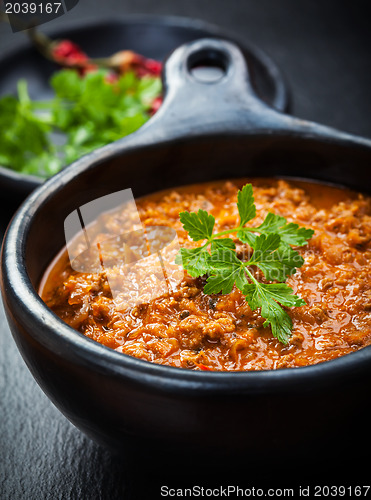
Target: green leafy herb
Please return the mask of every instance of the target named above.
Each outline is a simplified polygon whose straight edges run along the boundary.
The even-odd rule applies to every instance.
[[[43,114],[37,115],[34,113],[31,101],[28,95],[26,82],[21,81],[18,85],[18,99],[12,96],[8,96],[0,99],[0,165],[6,166],[27,174],[36,174],[39,168],[38,164],[42,165],[42,170],[45,176],[51,175],[61,167],[57,157],[55,148],[48,137],[51,130],[51,126],[48,115]]]
[[[261,225],[256,227],[246,226],[256,215],[252,184],[247,184],[238,192],[237,201],[240,222],[238,227],[213,234],[216,219],[205,211],[180,213],[180,220],[193,241],[207,240],[200,246],[192,249],[181,248],[176,260],[193,277],[208,275],[204,290],[205,294],[230,293],[235,285],[244,294],[249,305],[252,310],[260,309],[262,317],[266,320],[263,326],[271,326],[272,334],[281,342],[287,345],[293,325],[291,318],[282,307],[298,307],[306,304],[304,300],[297,296],[285,282],[305,261],[292,246],[304,246],[313,234],[313,230],[300,227],[296,224],[287,222],[284,217],[269,212]],[[235,249],[235,242],[230,238],[225,236],[237,232],[237,238],[251,247],[252,255],[245,261],[238,258]],[[252,266],[259,268],[270,283],[261,283],[254,275]]]
[[[237,199],[237,204],[238,210],[240,217],[240,227],[242,227],[256,216],[256,208],[254,202],[253,189],[251,184],[247,184],[238,192]]]
[[[192,212],[184,212],[180,213],[180,219],[182,223],[184,228],[188,233],[192,240],[197,241],[204,239],[208,239],[212,238],[212,234],[215,222],[215,218],[211,215],[209,215],[206,211],[199,209],[198,213]]]
[[[94,150],[129,134],[141,127],[150,117],[150,111],[153,100],[161,94],[161,82],[159,78],[147,76],[140,78],[130,71],[122,75],[114,82],[107,81],[108,72],[102,70],[90,72],[81,78],[74,69],[65,69],[57,72],[51,77],[51,85],[55,93],[54,98],[48,101],[32,101],[28,94],[26,81],[21,80],[18,85],[18,97],[7,96],[0,99],[0,164],[23,173],[46,177],[54,174],[65,165]]]

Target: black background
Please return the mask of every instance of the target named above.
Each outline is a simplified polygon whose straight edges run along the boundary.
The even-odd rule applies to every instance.
[[[64,418],[37,386],[21,358],[12,339],[5,319],[1,311],[0,324],[0,498],[20,500],[59,499],[150,499],[159,497],[160,484],[190,487],[195,484],[214,486],[236,484],[247,487],[267,486],[281,488],[320,483],[335,484],[366,484],[371,478],[360,466],[364,460],[369,461],[369,450],[362,450],[362,433],[370,430],[358,429],[355,421],[343,432],[352,432],[360,444],[360,455],[353,457],[340,457],[336,465],[320,463],[321,449],[318,450],[318,459],[302,466],[293,456],[291,463],[281,463],[280,458],[267,455],[266,464],[255,464],[247,447],[245,460],[236,468],[223,473],[223,464],[208,466],[209,458],[201,443],[195,443],[195,454],[202,457],[204,466],[197,465],[191,461],[181,466],[173,463],[169,473],[167,462],[147,464],[141,470],[141,459],[129,457],[115,457],[85,437]],[[80,0],[79,4],[63,17],[47,23],[48,29],[74,25],[78,22],[120,16],[131,13],[171,14],[199,18],[220,25],[241,39],[255,43],[268,53],[282,69],[292,89],[294,114],[371,138],[371,41],[370,14],[367,1],[251,0]],[[0,24],[0,51],[7,51],[24,38],[24,34],[11,32],[10,26]],[[283,432],[303,432],[299,422],[284,422]],[[1,218],[3,225],[10,214],[2,202]]]

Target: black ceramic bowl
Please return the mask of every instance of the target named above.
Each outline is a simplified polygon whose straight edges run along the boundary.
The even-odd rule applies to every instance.
[[[70,39],[79,45],[92,57],[105,57],[122,49],[132,50],[147,57],[161,61],[174,49],[184,43],[206,37],[232,38],[216,26],[199,20],[168,16],[130,15],[120,19],[101,20],[97,23],[78,24],[65,30],[50,33],[51,39]],[[19,78],[27,78],[31,98],[40,100],[47,99],[53,95],[49,82],[51,75],[58,69],[57,65],[46,59],[30,44],[23,44],[3,54],[0,53],[0,96],[15,93]],[[287,111],[289,104],[288,90],[281,72],[275,64],[263,51],[251,44],[239,43],[249,65],[254,89],[260,98],[280,111]],[[17,197],[21,201],[32,191],[43,183],[43,179],[34,176],[20,173],[0,165],[0,190],[3,196]]]
[[[16,342],[30,370],[44,391],[69,420],[91,437],[117,449],[133,444],[137,448],[143,443],[157,450],[157,446],[182,450],[206,449],[209,459],[215,450],[242,452],[251,457],[315,454],[320,448],[320,456],[353,447],[354,429],[365,445],[370,438],[365,431],[369,427],[368,401],[371,385],[371,346],[337,359],[312,366],[271,371],[226,373],[192,371],[153,364],[115,352],[74,331],[45,306],[35,290],[47,265],[64,244],[63,223],[68,214],[84,203],[117,190],[131,187],[136,197],[172,186],[216,179],[249,176],[292,176],[329,181],[370,192],[371,141],[351,136],[322,126],[292,118],[270,108],[254,95],[243,56],[234,44],[211,39],[205,39],[182,46],[173,53],[167,62],[164,77],[166,95],[163,107],[141,130],[80,160],[41,186],[26,200],[13,219],[5,238],[2,254],[2,291],[6,313]],[[217,82],[201,83],[192,74],[192,68],[205,62],[223,69],[224,74]]]

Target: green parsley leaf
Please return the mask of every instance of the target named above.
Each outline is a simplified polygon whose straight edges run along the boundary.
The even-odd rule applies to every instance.
[[[304,261],[298,252],[294,251],[291,247],[281,243],[279,234],[270,234],[266,236],[263,234],[256,238],[253,255],[249,262],[249,265],[255,265],[262,270],[266,278],[270,281],[286,281],[287,277],[295,273],[297,268],[302,266]]]
[[[278,234],[280,237],[282,242],[289,245],[300,246],[307,244],[307,240],[313,236],[314,232],[313,230],[304,228],[299,228],[299,225],[294,223],[287,223],[286,219],[283,217],[269,212],[261,225],[255,228],[256,232],[267,235],[270,234]]]
[[[80,97],[83,92],[84,84],[83,78],[79,76],[78,72],[72,69],[66,69],[57,72],[50,78],[50,83],[55,92],[57,97],[61,99],[66,99],[72,101],[76,100]]]
[[[253,228],[241,228],[237,233],[237,238],[244,243],[246,243],[252,248],[254,248],[256,240],[258,236],[252,232],[251,231],[255,229]]]
[[[275,251],[279,247],[281,240],[279,234],[270,234],[266,237],[264,234],[257,237],[254,243],[254,260],[258,262],[258,259],[263,260],[268,255]]]
[[[207,278],[207,283],[204,288],[204,293],[209,294],[215,294],[220,292],[226,294],[231,292],[234,284],[242,291],[248,282],[245,272],[245,266],[232,250],[228,249],[219,249],[214,253],[212,253],[209,262],[209,274],[212,274]]]
[[[32,111],[30,99],[28,95],[26,82],[20,81],[18,85],[19,98],[8,96],[0,99],[0,127],[1,131],[0,138],[0,164],[23,173],[38,174],[38,170],[45,174],[49,171],[48,162],[55,157],[55,150],[49,139],[50,126],[47,122],[44,117],[35,115]],[[35,157],[40,158],[40,166],[35,161]]]
[[[238,192],[237,199],[237,204],[238,210],[240,217],[240,227],[244,226],[245,224],[256,216],[256,208],[254,202],[253,189],[251,184],[247,184]]]
[[[197,212],[181,212],[179,215],[184,228],[188,233],[190,237],[193,241],[197,241],[205,239],[209,239],[212,235],[213,230],[215,222],[215,218],[202,209]]]
[[[147,77],[139,80],[138,87],[138,92],[141,96],[142,102],[150,106],[154,99],[160,95],[162,86],[160,78],[153,78]]]
[[[229,238],[219,238],[221,239],[212,240],[211,245],[211,250],[212,252],[216,251],[221,248],[224,248],[235,249],[235,244],[233,240]]]
[[[188,272],[190,276],[194,277],[198,277],[203,275],[207,273],[209,269],[210,254],[205,247],[199,247],[191,249],[181,248],[175,259],[175,263],[182,266]]]
[[[279,304],[289,307],[297,307],[305,305],[305,301],[293,294],[293,290],[287,285],[282,283],[274,284],[267,284],[255,283],[246,285],[244,289],[244,293],[247,301],[250,307],[253,311],[260,307],[261,309],[261,315],[265,320],[264,326],[271,326],[273,336],[277,338],[281,343],[286,344],[288,343],[293,325],[290,316],[283,310]]]

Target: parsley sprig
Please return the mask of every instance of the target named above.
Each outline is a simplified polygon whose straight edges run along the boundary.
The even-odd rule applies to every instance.
[[[209,275],[203,292],[207,294],[230,293],[235,285],[244,294],[252,311],[260,308],[262,317],[266,320],[263,326],[270,326],[274,337],[284,344],[288,343],[293,325],[290,317],[282,307],[297,307],[305,305],[305,301],[295,294],[284,281],[304,264],[304,260],[292,246],[304,246],[313,234],[313,230],[301,227],[294,223],[288,223],[284,217],[269,212],[261,225],[254,227],[245,225],[257,216],[252,185],[247,183],[237,194],[237,203],[239,218],[238,227],[213,234],[215,220],[214,216],[201,209],[197,212],[180,212],[180,219],[190,238],[194,241],[206,240],[201,246],[194,248],[181,248],[176,261],[193,277]],[[238,258],[234,241],[228,236],[236,232],[237,238],[252,249],[252,253],[245,261]],[[261,283],[254,274],[254,266],[260,269],[269,283]]]

